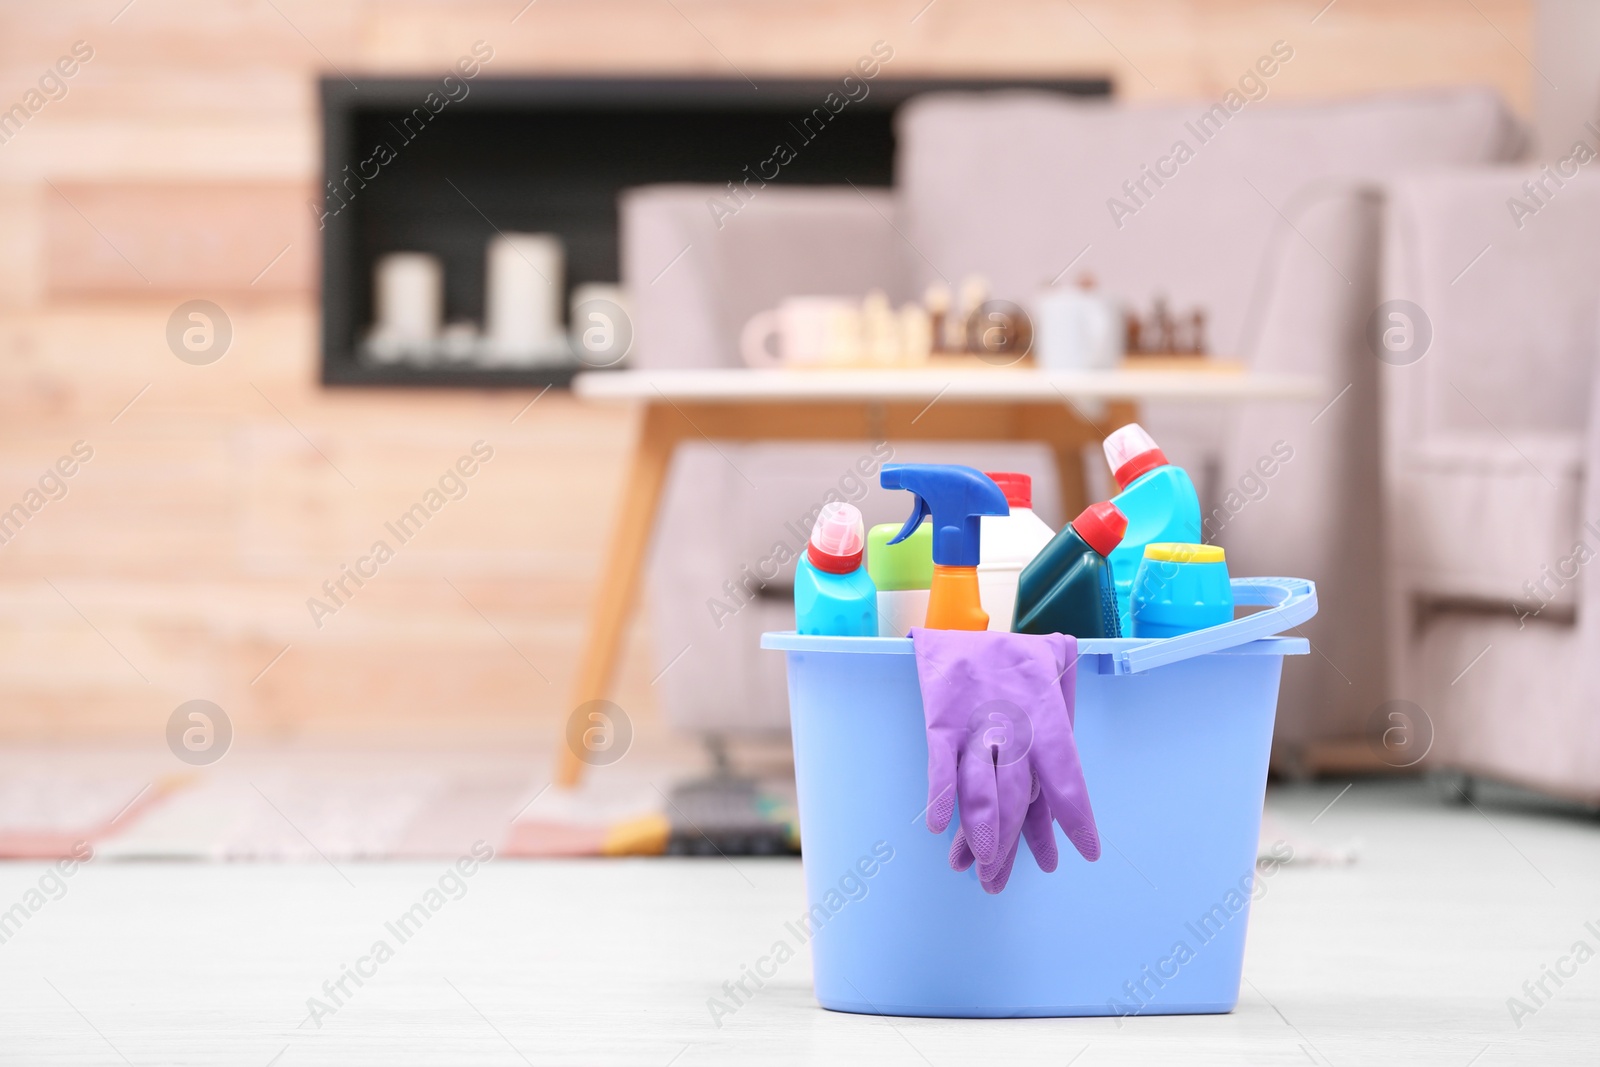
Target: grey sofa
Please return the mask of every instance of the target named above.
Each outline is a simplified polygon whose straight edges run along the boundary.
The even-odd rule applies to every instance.
[[[904,300],[933,278],[984,274],[998,295],[1023,302],[1051,278],[1090,270],[1108,291],[1142,307],[1159,292],[1180,306],[1203,304],[1210,314],[1213,351],[1241,357],[1254,367],[1314,372],[1329,384],[1330,408],[1255,405],[1229,419],[1182,408],[1149,407],[1144,421],[1201,485],[1212,537],[1227,546],[1235,573],[1289,573],[1319,581],[1324,613],[1305,629],[1321,653],[1287,673],[1278,733],[1285,747],[1358,732],[1382,696],[1381,529],[1367,520],[1379,508],[1376,363],[1363,341],[1363,326],[1377,301],[1382,181],[1405,169],[1433,166],[1470,166],[1515,158],[1523,133],[1495,93],[1467,88],[1306,105],[1252,104],[1232,116],[1161,185],[1146,179],[1137,203],[1124,186],[1159,164],[1211,102],[1134,106],[1082,102],[1035,94],[945,95],[916,99],[900,113],[896,188],[890,191],[765,188],[720,228],[705,204],[716,189],[680,186],[636,189],[622,203],[624,279],[635,305],[639,366],[737,366],[737,332],[750,315],[793,293],[858,294],[877,286]],[[673,467],[648,587],[661,659],[690,648],[662,683],[666,713],[681,728],[705,732],[786,729],[781,661],[754,653],[759,630],[792,624],[781,590],[714,628],[705,603],[815,501],[868,446],[686,448]],[[1046,521],[1063,522],[1044,450],[897,450],[896,459],[959,457],[1034,472]],[[1256,459],[1283,440],[1296,455],[1261,493],[1250,479]],[[897,518],[903,505],[874,488],[863,495],[870,522]],[[710,512],[724,519],[710,540],[697,516]],[[1091,485],[1106,482],[1100,457],[1090,456]]]
[[[1600,806],[1600,485],[1600,434],[1594,373],[1600,338],[1600,177],[1581,173],[1556,182],[1531,169],[1487,168],[1411,176],[1395,184],[1386,231],[1385,294],[1412,329],[1411,346],[1381,367],[1392,691],[1412,706],[1396,708],[1395,725],[1417,736],[1398,739],[1433,766],[1513,781]],[[1542,180],[1545,187],[1530,197],[1523,184]]]

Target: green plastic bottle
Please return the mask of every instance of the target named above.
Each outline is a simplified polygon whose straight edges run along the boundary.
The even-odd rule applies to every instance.
[[[1108,557],[1121,540],[1128,520],[1114,504],[1102,502],[1090,506],[1062,530],[1020,573],[1012,632],[1035,634],[1064,633],[1082,639],[1121,637],[1115,589]]]
[[[873,526],[867,533],[866,569],[877,591],[878,636],[906,638],[911,628],[924,626],[933,574],[931,521],[924,521],[909,537],[892,544],[902,528],[902,523],[890,523]]]

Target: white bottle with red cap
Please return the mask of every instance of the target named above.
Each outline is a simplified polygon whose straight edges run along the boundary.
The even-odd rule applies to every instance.
[[[980,543],[980,560],[977,570],[980,596],[983,608],[989,615],[988,629],[992,631],[1010,631],[1021,570],[1055,537],[1055,531],[1035,514],[1031,506],[1031,479],[1029,475],[1012,472],[985,472],[1003,491],[1010,509],[1009,516],[985,516],[981,518]]]
[[[1127,517],[1125,536],[1108,556],[1114,581],[1122,634],[1132,634],[1131,607],[1132,586],[1147,545],[1161,542],[1200,543],[1202,536],[1200,506],[1193,482],[1183,469],[1170,463],[1147,431],[1134,422],[1113,431],[1103,442],[1104,453],[1121,492],[1110,501]]]

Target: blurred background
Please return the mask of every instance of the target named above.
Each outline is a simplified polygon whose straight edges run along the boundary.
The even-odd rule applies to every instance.
[[[1505,780],[1592,804],[1600,801],[1600,736],[1584,652],[1588,482],[1590,369],[1596,349],[1600,200],[1587,164],[1600,148],[1600,10],[1577,0],[1137,0],[1133,2],[598,0],[399,2],[76,0],[8,8],[0,41],[0,556],[0,737],[6,741],[8,850],[49,852],[69,837],[121,838],[131,854],[296,854],[306,834],[245,828],[247,789],[224,772],[245,767],[298,822],[315,819],[356,854],[444,853],[462,833],[423,824],[455,805],[461,826],[541,802],[576,712],[577,670],[639,426],[636,407],[575,397],[575,373],[746,366],[740,336],[751,317],[791,296],[881,293],[894,306],[984,294],[1028,307],[1087,273],[1124,313],[1201,311],[1208,359],[1316,380],[1315,402],[1213,406],[1152,403],[1140,418],[1193,474],[1236,571],[1314,577],[1324,592],[1311,658],[1288,664],[1273,766],[1282,776],[1436,770]],[[780,658],[755,651],[756,634],[788,625],[786,574],[725,627],[709,605],[872,446],[690,445],[675,457],[641,592],[607,696],[635,766],[665,768],[583,808],[592,823],[662,805],[643,786],[732,764],[781,781],[787,730]],[[1097,446],[1063,476],[1059,450],[1028,444],[895,445],[895,459],[933,456],[1031,472],[1042,517],[1059,527],[1069,491],[1106,490]],[[211,813],[161,821],[158,800],[187,793]],[[1389,300],[1407,301],[1409,340],[1386,349]],[[552,842],[548,825],[527,851],[595,851],[594,834]],[[1252,471],[1282,441],[1295,453],[1267,489]],[[901,501],[866,493],[868,522],[899,518]],[[582,345],[590,321],[625,337]],[[517,296],[528,271],[545,284],[538,299]],[[130,832],[128,803],[151,814]]]

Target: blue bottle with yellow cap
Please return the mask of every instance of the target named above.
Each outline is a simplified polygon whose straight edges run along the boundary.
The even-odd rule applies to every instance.
[[[1132,586],[1131,605],[1132,636],[1138,638],[1159,638],[1172,637],[1232,621],[1235,607],[1224,551],[1220,546],[1188,543],[1157,542],[1146,545]]]

